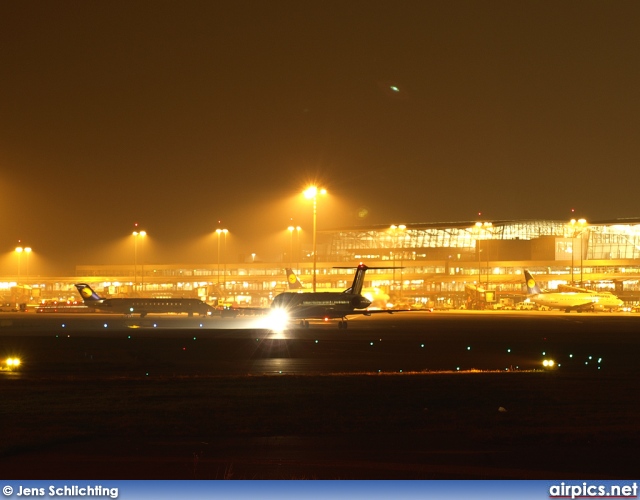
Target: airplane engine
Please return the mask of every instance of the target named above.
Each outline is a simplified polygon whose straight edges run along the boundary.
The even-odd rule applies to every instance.
[[[364,297],[360,296],[361,297],[354,297],[351,301],[351,306],[357,309],[364,309],[368,307],[371,303],[371,301]]]

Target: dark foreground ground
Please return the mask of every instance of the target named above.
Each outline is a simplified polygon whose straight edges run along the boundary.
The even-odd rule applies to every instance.
[[[51,336],[0,336],[4,349],[12,343],[31,353],[32,365],[39,359],[41,369],[0,373],[0,475],[7,479],[550,479],[637,479],[639,467],[640,432],[639,371],[630,361],[638,343],[625,331],[627,341],[614,343],[610,333],[606,341],[608,360],[626,360],[624,367],[611,363],[600,368],[542,371],[513,369],[445,371],[286,373],[224,375],[201,370],[205,359],[268,358],[269,366],[305,366],[305,360],[314,356],[310,342],[290,339],[285,355],[281,350],[247,356],[231,342],[202,342],[191,368],[168,355],[160,359],[159,341],[125,352],[121,340],[88,335],[75,347],[56,348]],[[350,345],[339,352],[327,348],[321,355],[328,358],[366,355]],[[456,350],[442,341],[435,341],[444,354]],[[492,347],[500,333],[488,333]],[[145,365],[154,367],[149,373],[140,370]],[[351,338],[366,334],[355,330]],[[331,342],[332,331],[322,342]],[[99,353],[99,364],[90,353]],[[381,351],[381,360],[391,356]]]
[[[406,374],[386,375],[276,376],[156,378],[99,378],[78,381],[74,376],[15,380],[2,386],[2,442],[0,446],[0,469],[3,477],[15,479],[269,479],[316,478],[320,479],[553,478],[637,478],[640,436],[637,376],[507,372],[503,373]]]

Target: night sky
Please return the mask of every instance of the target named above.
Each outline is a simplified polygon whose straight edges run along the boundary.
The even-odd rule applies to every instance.
[[[287,225],[302,225],[304,238],[311,242],[312,207],[300,194],[310,181],[326,187],[329,195],[319,200],[318,229],[375,224],[515,219],[567,219],[577,215],[592,220],[640,216],[640,1],[377,1],[84,1],[6,1],[0,2],[0,201],[1,275],[14,274],[17,241],[32,247],[32,274],[73,274],[75,264],[132,263],[134,250],[131,233],[136,222],[149,233],[144,252],[148,263],[210,263],[216,260],[216,227],[229,228],[227,253],[231,262],[255,251],[258,260],[275,260],[289,245]]]

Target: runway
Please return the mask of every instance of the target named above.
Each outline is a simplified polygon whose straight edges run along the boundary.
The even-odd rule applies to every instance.
[[[317,322],[308,329],[293,328],[277,332],[264,328],[264,318],[191,318],[180,316],[159,315],[143,319],[101,314],[51,314],[45,315],[6,313],[0,316],[1,356],[20,356],[23,362],[20,373],[33,375],[71,370],[75,373],[145,374],[220,375],[300,374],[456,371],[481,370],[541,370],[545,360],[553,360],[553,370],[576,370],[637,371],[640,348],[640,314],[591,314],[540,312],[448,312],[438,313],[417,312],[351,318],[347,330],[338,329],[335,322]]]
[[[2,438],[0,442],[0,468],[9,479],[353,479],[633,479],[637,475],[640,413],[638,362],[640,350],[640,315],[531,312],[482,312],[450,311],[356,317],[344,331],[332,323],[274,332],[260,326],[258,318],[196,318],[164,316],[131,319],[106,315],[38,315],[7,313],[0,316],[0,361],[14,355],[23,359],[19,371],[0,371]],[[554,368],[544,368],[543,360],[555,360]]]

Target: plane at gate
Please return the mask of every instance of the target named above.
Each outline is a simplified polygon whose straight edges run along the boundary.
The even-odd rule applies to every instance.
[[[190,298],[102,298],[86,283],[74,284],[83,299],[85,305],[96,309],[103,312],[122,314],[126,316],[131,316],[138,314],[143,317],[150,313],[185,313],[190,317],[195,314],[205,316],[211,316],[215,311],[213,307],[198,299]]]
[[[289,289],[294,290],[303,290],[303,285],[297,276],[291,268],[284,268],[287,276],[288,285]]]
[[[542,292],[531,274],[528,270],[524,270],[527,292],[531,302],[551,308],[564,310],[568,312],[575,310],[579,312],[601,310],[615,310],[623,305],[623,301],[613,294],[609,292],[597,292],[575,287],[566,287],[571,291],[548,292]]]
[[[365,274],[368,269],[388,269],[390,268],[371,267],[361,264],[357,266],[352,286],[341,292],[285,292],[276,296],[271,305],[272,316],[277,316],[280,321],[298,320],[301,326],[308,328],[310,319],[322,320],[339,319],[338,327],[342,329],[347,328],[347,316],[356,315],[370,316],[371,314],[384,313],[389,314],[410,311],[409,309],[385,310],[367,310],[372,302],[362,294]]]

